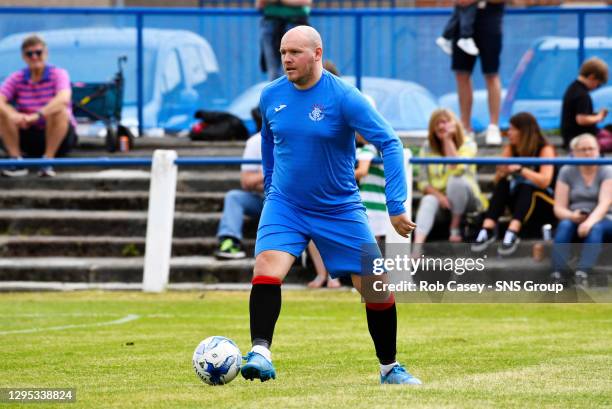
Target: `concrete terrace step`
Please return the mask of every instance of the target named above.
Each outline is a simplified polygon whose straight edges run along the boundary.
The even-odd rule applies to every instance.
[[[80,157],[105,156],[118,157],[151,156],[156,149],[175,150],[179,156],[242,156],[245,145],[245,141],[192,141],[188,138],[184,137],[166,137],[158,138],[150,137],[136,138],[134,141],[134,148],[127,152],[120,152],[110,153],[105,149],[104,138],[86,137],[80,137],[78,146],[70,153],[70,157]]]
[[[148,191],[150,186],[150,174],[149,170],[129,169],[110,169],[97,171],[85,170],[73,171],[57,168],[57,177],[49,178],[41,178],[31,173],[27,176],[10,178],[6,177],[0,177],[0,191],[46,189],[52,190],[115,191],[125,191],[129,190]],[[177,191],[225,191],[240,187],[240,173],[237,167],[234,171],[230,167],[228,170],[192,171],[179,171],[177,178]]]
[[[31,209],[94,210],[147,210],[149,193],[145,191],[105,191],[53,190],[41,189],[31,190],[6,190],[0,198],[0,209],[22,209],[27,208]],[[175,211],[198,212],[220,212],[223,208],[223,202],[226,192],[176,192]]]
[[[246,142],[238,140],[218,141],[193,141],[187,137],[172,136],[158,137],[153,137],[143,136],[134,139],[134,150],[145,149],[176,149],[180,148],[195,149],[222,148],[234,148],[243,149]],[[105,139],[100,137],[80,136],[78,145],[76,150],[83,151],[88,150],[105,151]]]
[[[144,262],[142,257],[123,258],[103,257],[76,257],[5,258],[0,258],[0,282],[21,281],[64,282],[119,282],[136,283],[142,281]],[[190,256],[188,257],[172,257],[170,264],[170,282],[195,282],[214,283],[223,282],[246,283],[250,281],[255,259],[248,259],[228,261],[221,261],[209,256]],[[497,280],[535,280],[544,282],[548,279],[551,269],[549,259],[537,263],[527,258],[503,259],[487,260],[485,272],[475,273],[469,277],[472,282],[493,282]],[[314,274],[311,270],[302,268],[296,262],[287,277],[286,282],[293,283],[298,282],[302,283],[313,278]],[[598,266],[593,276],[604,281],[612,275],[612,266]],[[429,281],[455,277],[444,274],[439,277],[426,273],[417,273],[416,279]]]
[[[64,257],[136,257],[145,255],[145,237],[92,236],[0,236],[0,257],[50,257],[60,255]],[[213,255],[218,246],[217,237],[197,237],[195,238],[173,238],[172,256]],[[247,239],[242,242],[247,254],[253,254],[255,239]]]
[[[3,281],[23,280],[32,281],[60,281],[103,282],[113,281],[132,282],[142,281],[144,258],[140,257],[124,258],[100,257],[92,258],[80,257],[76,258],[68,257],[42,257],[38,258],[0,258],[0,269]],[[200,281],[215,282],[220,281],[245,282],[250,280],[255,259],[247,259],[232,261],[218,261],[213,257],[199,256],[191,257],[176,257],[171,259],[171,281]]]
[[[65,190],[70,191],[148,191],[150,186],[150,172],[146,170],[130,169],[112,169],[97,171],[71,171],[63,169],[57,169],[57,176],[53,178],[41,178],[32,173],[27,176],[14,178],[0,177],[0,190],[7,191]],[[240,189],[240,173],[238,168],[234,169],[217,170],[201,168],[197,170],[179,170],[177,178],[177,192],[225,192],[232,189]],[[494,174],[479,172],[477,176],[482,190],[486,192],[492,190]],[[416,191],[416,180],[414,186]]]
[[[33,235],[88,236],[144,237],[146,233],[147,213],[143,211],[94,211],[60,210],[27,210],[0,210],[0,233],[11,236],[20,235],[29,236]],[[221,213],[199,213],[175,212],[174,225],[174,237],[200,237],[215,236]],[[256,220],[247,219],[244,226],[245,237],[254,237],[256,227]]]
[[[143,273],[144,261],[143,257],[131,258],[103,258],[43,257],[39,258],[0,258],[0,281],[49,281],[72,282],[141,282]],[[175,257],[171,259],[170,282],[205,282],[209,283],[224,282],[241,282],[246,283],[250,281],[254,265],[254,259],[249,259],[226,261],[217,260],[213,257],[203,256],[193,256],[189,257]],[[313,273],[295,265],[287,277],[287,282],[303,282],[312,278]]]
[[[26,209],[89,210],[102,210],[117,211],[126,210],[147,211],[149,191],[106,191],[54,190],[44,189],[20,190],[6,190],[0,198],[0,209],[11,209],[22,210]],[[227,192],[223,191],[207,192],[186,192],[178,191],[176,194],[175,211],[204,213],[202,212],[219,212],[223,210],[224,199]],[[414,209],[422,197],[422,193],[417,191],[412,194]]]

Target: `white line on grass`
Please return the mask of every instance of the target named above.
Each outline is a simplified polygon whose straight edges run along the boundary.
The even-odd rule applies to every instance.
[[[123,324],[140,318],[140,316],[135,314],[130,314],[118,320],[98,323],[84,324],[75,324],[59,326],[52,327],[34,328],[20,330],[0,331],[0,335],[28,333],[51,331],[70,329],[77,328],[116,325]]]
[[[34,318],[57,317],[112,317],[121,316],[121,313],[88,313],[76,312],[72,313],[56,312],[51,312],[47,313],[24,313],[4,314],[0,314],[0,318],[12,318],[21,317]]]

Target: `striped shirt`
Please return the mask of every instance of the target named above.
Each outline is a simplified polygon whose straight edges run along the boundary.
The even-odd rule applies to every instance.
[[[0,94],[6,97],[7,101],[13,102],[17,111],[28,114],[37,112],[45,106],[49,101],[55,97],[58,92],[65,90],[71,90],[71,86],[69,76],[66,70],[50,65],[46,65],[41,80],[37,82],[32,82],[30,70],[27,68],[13,73],[6,79],[0,88]],[[76,125],[72,112],[71,103],[66,106],[72,125]],[[44,118],[37,125],[44,128]]]
[[[387,214],[385,188],[385,178],[383,165],[375,164],[370,164],[367,175],[361,178],[359,185],[360,193],[368,218],[370,226],[375,236],[384,236],[386,233],[388,218]],[[357,149],[356,154],[356,160],[366,160],[370,161],[379,156],[378,151],[373,144],[368,144]]]

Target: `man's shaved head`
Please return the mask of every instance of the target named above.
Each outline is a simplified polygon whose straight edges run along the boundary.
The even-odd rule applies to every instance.
[[[323,50],[321,37],[315,29],[309,26],[298,26],[288,31],[282,38],[280,48],[281,60],[288,80],[294,83],[297,88],[304,89],[308,88],[318,81],[321,76],[323,68],[322,63],[322,56]]]
[[[281,45],[285,38],[290,39],[295,39],[300,38],[304,40],[309,47],[313,49],[318,48],[322,48],[322,40],[320,34],[314,28],[305,25],[301,25],[293,28],[286,32],[281,41]]]

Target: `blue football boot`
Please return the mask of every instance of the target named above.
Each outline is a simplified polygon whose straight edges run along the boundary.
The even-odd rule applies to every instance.
[[[410,374],[403,366],[398,364],[391,369],[386,375],[381,375],[381,384],[402,384],[417,385],[421,385],[422,383],[419,379]]]
[[[247,362],[241,369],[241,373],[244,378],[248,380],[260,379],[263,382],[276,377],[276,373],[272,363],[260,354],[252,351],[249,352],[245,358]]]

